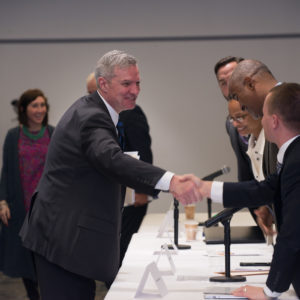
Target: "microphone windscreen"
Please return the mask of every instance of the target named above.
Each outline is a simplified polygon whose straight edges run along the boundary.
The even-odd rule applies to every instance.
[[[229,167],[225,165],[226,166],[223,166],[222,170],[223,174],[228,174],[230,171],[230,167]]]

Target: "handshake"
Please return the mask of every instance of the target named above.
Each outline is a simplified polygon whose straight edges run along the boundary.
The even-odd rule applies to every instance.
[[[185,205],[194,203],[198,201],[202,201],[202,199],[206,197],[210,197],[211,192],[211,188],[212,182],[210,181],[204,181],[192,174],[186,174],[184,175],[174,175],[170,183],[170,193],[172,193],[173,197],[177,199],[181,204]]]

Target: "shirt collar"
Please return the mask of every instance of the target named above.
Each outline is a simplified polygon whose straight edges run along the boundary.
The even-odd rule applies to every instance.
[[[113,122],[116,128],[117,122],[118,124],[119,115],[113,108],[104,98],[99,92],[97,89],[97,92],[101,99],[102,99],[108,110]]]
[[[284,143],[280,148],[278,152],[277,157],[278,162],[282,164],[283,162],[284,155],[286,151],[289,146],[296,138],[300,136],[300,135],[297,135],[295,136]]]

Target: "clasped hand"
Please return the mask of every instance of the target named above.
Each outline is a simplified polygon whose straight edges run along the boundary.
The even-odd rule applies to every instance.
[[[190,204],[194,203],[198,201],[202,201],[203,197],[207,197],[210,193],[210,189],[211,185],[210,182],[201,181],[203,180],[192,174],[186,174],[184,175],[174,175],[171,181],[170,186],[170,191],[175,198],[184,205]]]

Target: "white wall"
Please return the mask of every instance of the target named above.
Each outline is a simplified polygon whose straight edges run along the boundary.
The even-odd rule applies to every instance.
[[[85,78],[93,69],[96,62],[101,55],[112,49],[122,49],[138,57],[142,82],[142,90],[138,100],[147,115],[151,130],[155,164],[178,173],[192,172],[202,177],[226,164],[233,170],[230,174],[219,178],[225,180],[236,180],[236,162],[224,126],[227,109],[217,85],[213,70],[216,61],[227,55],[234,55],[261,60],[268,65],[278,80],[299,82],[300,68],[299,50],[300,38],[216,40],[152,42],[60,43],[5,43],[4,39],[77,38],[100,38],[182,36],[207,36],[299,33],[300,23],[299,13],[300,1],[279,1],[271,0],[250,2],[241,0],[211,1],[115,1],[8,1],[0,4],[0,75],[1,97],[0,125],[0,147],[8,129],[16,124],[10,103],[12,99],[19,97],[24,90],[37,87],[43,90],[49,99],[50,107],[50,123],[55,125],[63,113],[74,101],[85,93]],[[166,211],[173,199],[167,194],[161,194],[162,199],[151,204],[149,211]],[[206,208],[202,203],[200,210]]]

